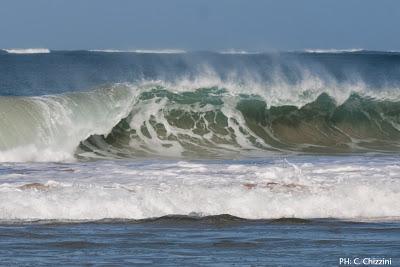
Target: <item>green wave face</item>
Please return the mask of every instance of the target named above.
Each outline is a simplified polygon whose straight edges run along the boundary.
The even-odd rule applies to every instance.
[[[196,90],[175,92],[161,86],[156,86],[139,94],[132,105],[132,109],[128,116],[124,118],[106,135],[93,135],[81,142],[76,152],[77,157],[115,157],[119,158],[155,156],[164,157],[223,158],[231,158],[241,156],[261,156],[267,153],[292,152],[323,153],[376,152],[392,152],[400,150],[400,102],[374,99],[352,93],[345,102],[339,104],[328,94],[322,93],[313,101],[300,107],[290,105],[270,106],[265,98],[252,94],[233,94],[227,90],[217,87],[201,88]]]

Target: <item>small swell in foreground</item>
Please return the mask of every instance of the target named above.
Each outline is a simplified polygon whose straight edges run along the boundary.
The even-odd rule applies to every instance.
[[[118,218],[94,220],[0,220],[0,224],[32,224],[51,225],[74,224],[86,224],[84,223],[97,224],[143,224],[176,226],[178,227],[187,225],[188,226],[192,225],[211,226],[228,226],[242,224],[309,224],[316,221],[320,222],[327,221],[336,221],[333,219],[329,220],[325,219],[312,219],[292,218],[264,219],[247,219],[234,216],[227,214],[221,214],[219,215],[206,216],[192,215],[168,215],[159,217],[135,220],[133,219],[118,219]]]

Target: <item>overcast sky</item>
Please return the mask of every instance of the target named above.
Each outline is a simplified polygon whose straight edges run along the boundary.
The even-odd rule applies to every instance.
[[[236,49],[261,51],[343,48],[361,48],[373,50],[400,50],[400,1],[393,0],[227,0],[0,0],[0,48],[25,48],[40,47],[54,49],[153,49],[217,50]]]

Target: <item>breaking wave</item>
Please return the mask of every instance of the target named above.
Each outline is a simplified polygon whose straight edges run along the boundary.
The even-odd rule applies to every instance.
[[[305,52],[312,53],[349,53],[360,52],[367,51],[367,50],[360,48],[352,48],[350,49],[306,49]]]
[[[50,53],[51,51],[49,49],[45,48],[29,48],[27,49],[2,49],[5,51],[10,54],[37,54]]]
[[[317,80],[308,80],[294,86],[278,84],[267,88],[255,85],[225,84],[209,79],[205,81],[181,81],[175,84],[163,82],[146,82],[139,84],[118,84],[86,92],[30,97],[0,97],[0,161],[60,161],[81,159],[110,158],[162,157],[173,158],[234,158],[246,156],[261,156],[285,153],[348,153],[373,152],[398,152],[400,148],[400,101],[396,95],[396,88],[372,91],[358,84],[329,85]]]
[[[153,54],[177,54],[186,53],[186,51],[181,49],[157,49],[159,50],[151,49],[138,49],[128,50],[108,49],[94,49],[92,50],[88,50],[91,52],[95,52],[114,53],[134,53]]]

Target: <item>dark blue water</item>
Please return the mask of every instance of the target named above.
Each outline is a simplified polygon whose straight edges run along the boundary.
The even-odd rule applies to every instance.
[[[109,222],[65,224],[47,223],[0,225],[0,264],[13,266],[66,265],[125,266],[127,265],[146,266],[338,266],[340,257],[356,258],[374,257],[392,259],[392,266],[400,266],[400,224],[396,222],[376,223],[358,223],[330,220],[289,220],[267,221],[236,221],[232,219],[197,220],[171,218],[144,222]]]

